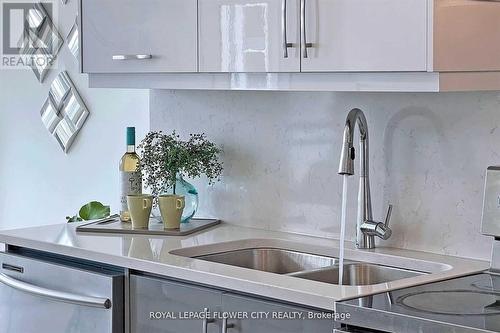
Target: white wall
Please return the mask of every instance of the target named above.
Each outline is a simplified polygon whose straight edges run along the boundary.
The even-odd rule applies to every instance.
[[[480,224],[484,173],[487,166],[500,163],[500,101],[498,93],[399,94],[337,93],[233,92],[152,91],[150,100],[152,129],[168,130],[177,129],[183,135],[193,132],[206,132],[210,138],[224,146],[225,172],[223,182],[210,189],[198,180],[201,197],[200,215],[219,217],[230,223],[276,230],[285,230],[324,236],[337,236],[340,230],[341,178],[337,173],[342,132],[346,114],[353,106],[365,109],[370,128],[372,188],[374,217],[381,219],[390,200],[395,206],[392,223],[394,235],[385,245],[484,259],[489,259],[491,239],[480,235]],[[349,238],[354,239],[357,178],[350,179],[350,219],[348,229]]]
[[[137,91],[88,89],[87,77],[78,73],[77,64],[65,44],[61,52],[58,68],[52,71],[43,85],[39,84],[31,70],[0,70],[0,142],[2,154],[0,164],[0,228],[15,228],[25,226],[65,222],[65,216],[76,213],[81,205],[91,200],[98,200],[112,205],[112,209],[117,210],[119,206],[118,171],[119,160],[125,149],[125,126],[134,126],[138,128],[138,137],[142,137],[149,127],[148,116],[148,91]],[[41,122],[40,109],[46,99],[50,84],[59,71],[64,69],[68,71],[90,110],[91,114],[68,156],[63,153],[58,144],[49,134]],[[58,24],[62,37],[66,36],[75,20],[77,0],[70,0],[68,5],[60,7],[60,20]]]

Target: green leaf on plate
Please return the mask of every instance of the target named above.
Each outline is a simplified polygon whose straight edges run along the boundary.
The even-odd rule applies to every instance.
[[[110,216],[110,206],[106,206],[99,202],[93,201],[80,208],[79,215],[85,221],[105,218]]]

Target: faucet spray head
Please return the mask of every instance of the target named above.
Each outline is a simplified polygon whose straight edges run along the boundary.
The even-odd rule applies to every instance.
[[[354,175],[354,167],[355,153],[355,149],[353,145],[354,133],[355,118],[353,116],[354,112],[351,112],[346,122],[343,135],[343,140],[341,154],[340,164],[338,173],[341,175],[345,175],[350,176]]]
[[[354,168],[355,152],[355,148],[349,143],[345,141],[342,147],[340,164],[338,174],[341,175],[345,175],[350,176],[354,175]]]
[[[362,143],[368,141],[368,131],[366,119],[362,111],[356,108],[350,111],[347,117],[344,129],[340,164],[338,173],[341,175],[346,175],[350,176],[354,175],[354,161],[356,157],[355,150],[353,145],[354,137],[354,130],[357,122],[360,132],[360,138]],[[363,169],[360,174],[364,175]],[[362,151],[361,154],[367,153]]]

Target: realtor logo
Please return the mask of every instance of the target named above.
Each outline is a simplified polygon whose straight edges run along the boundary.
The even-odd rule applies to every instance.
[[[26,26],[24,18],[29,9],[34,4],[8,3],[2,3],[2,45],[3,55],[14,55],[19,54],[19,49],[18,44],[22,37],[23,37]]]
[[[54,12],[55,6],[53,2],[49,1],[42,2],[32,1],[20,1],[0,0],[1,8],[1,35],[2,54],[1,69],[24,66],[28,66],[38,70],[39,72],[45,70],[51,66],[62,45],[63,41],[53,23],[51,18],[56,17]]]
[[[25,41],[31,41],[30,48],[40,47],[44,46],[30,39],[30,30],[36,30],[42,28],[47,17],[53,17],[53,4],[49,2],[40,3],[35,1],[29,2],[13,2],[4,0],[0,0],[2,7],[2,47],[4,55],[19,55]],[[31,37],[36,37],[36,35],[31,34]]]

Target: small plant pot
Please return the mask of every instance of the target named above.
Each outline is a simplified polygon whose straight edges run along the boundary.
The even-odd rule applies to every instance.
[[[165,229],[179,229],[181,221],[182,214],[185,206],[185,197],[176,195],[162,195],[158,197],[159,207]]]

